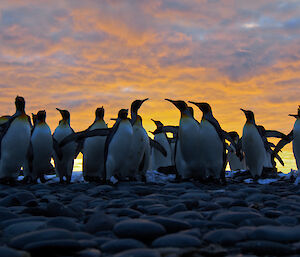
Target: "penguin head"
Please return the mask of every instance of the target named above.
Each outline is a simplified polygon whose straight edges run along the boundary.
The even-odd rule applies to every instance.
[[[118,118],[122,120],[123,120],[127,119],[128,113],[128,109],[121,109],[118,113]]]
[[[296,118],[296,119],[300,119],[300,106],[299,104],[298,110],[298,114],[290,114],[288,115]]]
[[[236,131],[232,131],[228,133],[230,137],[234,140],[235,143],[237,143],[239,139],[239,136],[237,132]]]
[[[18,95],[15,99],[15,103],[16,109],[17,111],[24,112],[25,110],[25,99],[23,97],[19,96]]]
[[[36,122],[45,122],[46,116],[46,111],[44,110],[42,110],[38,112],[36,116]]]
[[[190,106],[188,106],[188,110],[192,117],[194,117],[194,111],[192,107]]]
[[[170,102],[175,105],[175,107],[179,109],[181,113],[187,112],[190,113],[186,110],[188,110],[188,106],[187,105],[184,101],[180,100],[176,100],[166,99],[165,100]]]
[[[212,110],[209,104],[204,102],[197,102],[189,101],[189,103],[191,103],[197,106],[203,113],[203,114],[207,114],[212,112]]]
[[[68,121],[66,122],[70,123],[70,114],[68,110],[64,110],[57,108],[56,109],[61,113],[62,117],[62,121]]]
[[[151,119],[155,124],[157,127],[158,128],[164,127],[163,126],[163,124],[159,121],[152,119]]]
[[[131,107],[131,112],[133,113],[137,113],[137,112],[143,103],[149,99],[150,98],[145,98],[147,99],[140,100],[136,100],[132,102]]]
[[[103,105],[101,108],[97,108],[95,112],[96,119],[99,120],[103,120],[104,116],[104,110]]]
[[[35,125],[37,120],[37,115],[33,113],[32,114],[32,118],[34,126]]]
[[[249,110],[245,110],[241,108],[241,109],[244,113],[247,119],[247,122],[250,123],[255,123],[254,114],[253,112]]]

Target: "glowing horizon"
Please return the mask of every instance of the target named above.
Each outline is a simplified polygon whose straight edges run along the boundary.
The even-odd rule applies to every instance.
[[[26,110],[28,114],[43,109],[47,110],[47,121],[53,132],[61,116],[55,109],[57,107],[70,110],[71,116],[71,126],[77,131],[85,129],[93,122],[95,109],[103,105],[105,109],[105,121],[112,125],[109,119],[115,117],[120,108],[129,108],[132,101],[136,99],[150,98],[140,109],[146,131],[156,128],[150,118],[161,120],[163,123],[177,125],[179,120],[179,112],[169,103],[162,99],[166,98],[208,102],[212,106],[213,112],[223,128],[228,131],[235,130],[241,135],[245,119],[240,107],[254,111],[257,124],[289,134],[295,120],[287,115],[296,112],[299,103],[300,83],[300,2],[295,0],[283,1],[276,0],[250,1],[186,0],[159,0],[147,1],[143,0],[63,1],[32,0],[28,1],[5,0],[0,2],[0,76],[0,99],[2,103],[1,115],[14,114],[14,99],[16,95],[24,95],[26,102]],[[295,168],[295,163],[291,155],[291,144],[283,149],[289,165],[283,169]],[[195,109],[195,118],[201,120],[201,113]]]

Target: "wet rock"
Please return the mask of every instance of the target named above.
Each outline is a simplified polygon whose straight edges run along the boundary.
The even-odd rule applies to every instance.
[[[242,241],[246,239],[244,234],[236,230],[232,229],[219,229],[217,230],[211,231],[204,235],[203,239],[211,243],[225,245],[233,245],[238,242]]]
[[[170,234],[157,238],[152,244],[153,247],[181,247],[179,248],[188,247],[200,247],[201,243],[201,241],[196,237],[189,235],[181,233],[178,233],[174,234]]]
[[[160,224],[166,229],[167,233],[174,233],[179,231],[184,230],[191,228],[191,225],[188,223],[184,221],[182,221],[178,219],[170,218],[159,216],[153,216],[149,217],[149,221],[150,220]]]
[[[22,234],[29,232],[38,230],[44,228],[46,228],[46,226],[45,222],[41,221],[29,221],[25,222],[21,222],[14,224],[12,224],[5,228],[3,232],[3,236],[9,239]]]
[[[261,215],[253,212],[232,212],[228,211],[230,212],[226,212],[218,214],[215,216],[214,216],[212,220],[217,221],[225,222],[235,224],[237,225],[246,219],[257,218],[261,217]]]
[[[113,229],[114,233],[119,237],[124,238],[133,238],[138,239],[143,241],[146,240],[152,240],[156,238],[165,234],[166,232],[165,228],[161,225],[155,222],[150,221],[142,219],[130,219],[132,220],[128,220],[122,221],[116,224]]]
[[[113,257],[161,257],[161,256],[158,251],[150,249],[134,249],[130,250],[127,250],[116,255]]]
[[[115,220],[111,217],[102,213],[96,213],[91,216],[86,224],[85,228],[87,232],[91,233],[95,233],[99,231],[103,231],[110,230],[114,227],[115,223]]]
[[[14,249],[8,247],[2,246],[0,246],[0,256],[5,257],[30,257],[30,254],[23,251],[18,251]]]
[[[78,253],[76,256],[81,257],[100,257],[101,255],[101,251],[97,250],[99,249],[95,249],[91,248],[93,249],[86,249],[79,252]]]
[[[79,227],[78,226],[74,221],[72,218],[60,217],[56,217],[51,219],[46,223],[49,228],[53,227],[54,228],[60,228],[65,229],[71,231],[79,231]]]
[[[248,253],[252,253],[258,255],[268,255],[275,256],[290,255],[294,253],[294,251],[290,246],[282,244],[277,242],[273,242],[261,240],[257,241],[250,241],[239,243],[238,242],[237,247],[241,248],[242,252]]]
[[[115,239],[117,240],[112,240],[108,242],[101,245],[101,249],[103,252],[110,253],[116,253],[127,250],[131,249],[142,248],[146,248],[145,244],[137,240],[133,239]]]
[[[173,218],[178,219],[184,219],[182,220],[188,219],[192,219],[190,220],[197,219],[203,219],[203,215],[202,217],[201,213],[194,211],[181,211],[183,212],[178,212],[170,216]]]

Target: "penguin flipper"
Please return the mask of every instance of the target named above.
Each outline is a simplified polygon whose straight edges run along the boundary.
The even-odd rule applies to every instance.
[[[63,155],[62,152],[61,147],[59,147],[59,144],[57,140],[53,137],[52,136],[53,140],[53,147],[54,151],[56,154],[59,160],[61,160]]]
[[[271,137],[280,138],[285,139],[283,138],[287,139],[287,137],[284,133],[274,130],[265,130],[265,136],[267,137]]]
[[[179,127],[177,126],[164,126],[161,128],[159,128],[154,131],[154,133],[167,133],[178,134]]]
[[[167,156],[167,152],[163,146],[158,142],[154,140],[149,137],[150,146],[155,148],[162,153],[165,158]]]
[[[283,147],[289,143],[294,139],[293,130],[286,136],[286,139],[281,139],[276,146],[273,153],[274,155],[275,156]]]
[[[279,161],[282,166],[284,166],[284,163],[280,156],[279,156],[277,152],[274,156],[274,158],[275,158]]]

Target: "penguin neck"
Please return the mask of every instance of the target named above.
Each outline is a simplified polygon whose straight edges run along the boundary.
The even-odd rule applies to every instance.
[[[254,118],[253,120],[248,120],[247,118],[246,124],[251,125],[249,124],[256,125]]]
[[[21,116],[19,115],[25,114],[25,109],[17,109],[16,111],[16,115]]]
[[[207,113],[203,113],[202,118],[202,120],[210,120],[208,119],[213,118],[213,116],[211,112],[205,112]]]
[[[70,126],[70,120],[63,120],[65,119],[59,121],[59,125],[65,125]]]
[[[132,125],[135,124],[135,123],[137,119],[137,111],[133,110],[131,110],[131,121]]]

